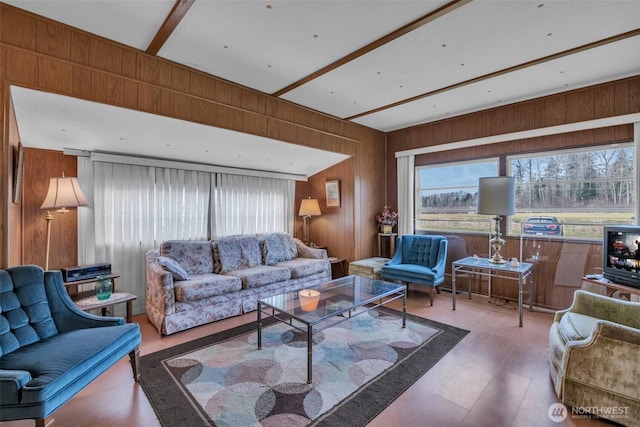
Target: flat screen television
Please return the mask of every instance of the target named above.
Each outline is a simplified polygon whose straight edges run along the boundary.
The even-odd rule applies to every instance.
[[[604,227],[603,250],[603,276],[612,282],[636,288],[640,288],[640,226],[624,225],[607,225]]]

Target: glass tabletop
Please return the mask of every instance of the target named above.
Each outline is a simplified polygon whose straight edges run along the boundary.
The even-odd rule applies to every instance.
[[[306,323],[313,324],[331,317],[345,313],[353,309],[379,300],[384,297],[404,293],[404,286],[380,280],[359,276],[348,276],[327,282],[321,285],[259,299],[260,303],[293,317]]]
[[[512,266],[510,262],[499,264],[490,262],[488,258],[477,258],[470,256],[453,262],[453,266],[458,266],[479,268],[492,269],[490,270],[510,271],[516,273],[524,273],[531,269],[533,265],[532,263],[524,262],[519,262],[517,266]]]

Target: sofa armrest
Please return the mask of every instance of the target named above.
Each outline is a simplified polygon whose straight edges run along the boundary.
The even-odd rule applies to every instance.
[[[150,305],[154,307],[157,312],[166,315],[171,315],[175,313],[175,300],[174,280],[172,274],[164,269],[158,262],[156,258],[151,254],[147,254],[146,287],[146,305]]]
[[[20,390],[32,379],[31,375],[28,371],[16,370],[8,370],[0,369],[0,396],[2,396],[2,404],[20,404]]]
[[[403,239],[399,237],[396,241],[396,245],[394,254],[390,261],[387,262],[386,265],[399,265],[403,263],[402,257],[403,249]]]
[[[439,248],[437,260],[435,266],[431,269],[436,273],[437,277],[443,277],[446,269],[447,253],[447,247],[448,243],[445,237],[439,242]]]
[[[44,271],[44,284],[52,317],[59,332],[66,332],[72,330],[101,327],[121,325],[125,323],[124,318],[118,317],[104,317],[91,314],[80,310],[72,300],[63,284],[61,271]]]
[[[584,340],[568,342],[562,362],[566,373],[566,377],[593,386],[636,399],[640,399],[640,390],[637,386],[637,379],[640,375],[640,366],[637,355],[640,350],[640,330],[604,320],[595,322],[592,334]]]
[[[294,239],[299,257],[305,258],[320,259],[328,259],[327,251],[324,249],[314,248],[307,246],[301,241],[298,239]]]

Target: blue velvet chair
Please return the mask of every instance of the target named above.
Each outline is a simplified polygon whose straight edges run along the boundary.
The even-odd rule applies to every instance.
[[[406,235],[397,238],[396,250],[392,259],[381,268],[381,277],[387,280],[399,281],[407,284],[411,283],[428,286],[431,306],[433,305],[433,297],[437,287],[444,282],[447,256],[447,240],[444,236],[434,235]]]
[[[139,380],[139,347],[141,336],[138,323],[124,323],[124,319],[91,315],[78,309],[67,294],[60,271],[44,271],[37,265],[13,267],[0,271],[0,421],[36,419],[36,426],[47,426],[53,422],[53,412],[123,357],[129,355],[135,380]]]

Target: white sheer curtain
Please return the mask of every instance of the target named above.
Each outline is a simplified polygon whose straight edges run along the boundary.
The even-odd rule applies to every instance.
[[[216,183],[211,201],[212,220],[211,229],[213,237],[219,237],[238,234],[251,234],[278,231],[283,231],[292,234],[293,230],[295,189],[295,183],[291,180],[245,176],[228,174],[216,174]]]
[[[146,270],[145,255],[148,250],[159,246],[161,241],[171,239],[206,239],[211,177],[210,173],[114,163],[92,162],[87,159],[79,159],[79,180],[93,198],[92,207],[79,217],[79,261],[83,263],[106,262],[111,263],[113,272],[121,276],[116,282],[117,289],[135,294],[138,298],[134,303],[134,314],[144,312]],[[124,308],[118,304],[115,315],[124,315]]]
[[[399,236],[406,234],[414,234],[414,169],[415,157],[412,155],[402,156],[397,158],[397,183],[398,205],[398,232]]]

